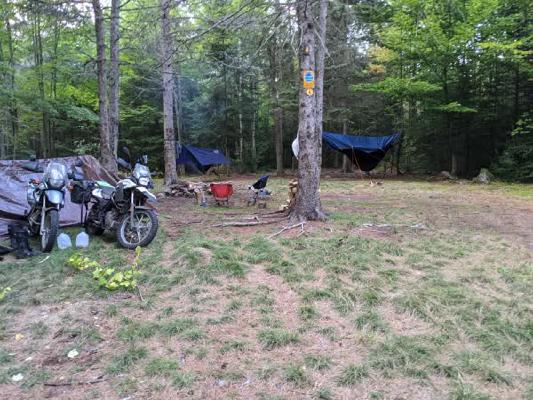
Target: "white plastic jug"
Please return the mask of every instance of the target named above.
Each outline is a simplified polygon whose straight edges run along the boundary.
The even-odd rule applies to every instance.
[[[77,248],[87,248],[89,244],[89,236],[86,232],[82,230],[76,237],[75,244]]]
[[[72,243],[70,238],[67,234],[63,233],[62,233],[58,235],[57,240],[57,244],[59,249],[63,250],[68,248],[72,246]]]

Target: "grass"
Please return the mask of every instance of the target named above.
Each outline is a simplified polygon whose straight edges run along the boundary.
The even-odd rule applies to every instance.
[[[122,326],[117,333],[117,336],[120,340],[128,342],[133,342],[140,339],[146,339],[152,337],[157,331],[159,327],[155,324],[150,322],[146,323],[147,322],[134,321],[128,318],[124,318],[122,321]]]
[[[332,390],[327,387],[323,387],[319,389],[314,393],[313,398],[317,400],[330,400],[334,399],[334,395]]]
[[[533,375],[533,313],[533,268],[528,231],[508,228],[513,215],[525,220],[531,207],[530,186],[491,185],[487,187],[468,185],[458,192],[456,185],[416,181],[385,181],[381,187],[371,187],[362,181],[325,179],[321,188],[330,218],[326,224],[306,224],[306,234],[295,238],[289,231],[268,240],[270,234],[281,229],[276,225],[253,228],[211,228],[222,219],[251,214],[254,210],[237,206],[201,209],[185,198],[166,201],[160,216],[162,229],[155,242],[142,250],[140,283],[143,302],[136,292],[109,292],[96,287],[90,275],[64,266],[72,251],[58,251],[21,261],[6,259],[2,264],[0,287],[10,286],[13,290],[0,304],[0,392],[8,387],[16,398],[44,398],[42,381],[55,381],[64,376],[81,376],[92,369],[106,372],[111,397],[143,396],[156,399],[169,393],[178,397],[227,398],[239,398],[239,391],[260,399],[291,398],[335,399],[355,390],[360,398],[377,399],[394,398],[397,389],[407,395],[422,392],[429,398],[440,397],[456,400],[480,400],[501,398],[531,398],[533,387],[527,378]],[[131,262],[132,253],[119,248],[111,237],[93,238],[86,254],[106,266],[121,268]],[[287,179],[270,179],[276,204],[284,201]],[[92,395],[84,387],[72,386],[73,397],[101,397],[96,386]],[[363,223],[391,225],[382,236],[373,236]],[[66,359],[67,350],[75,348],[81,353],[77,360]],[[10,378],[19,371],[26,377],[17,385]],[[201,217],[204,223],[184,225]],[[431,384],[440,381],[438,392]],[[411,228],[420,223],[425,229]],[[179,218],[179,231],[173,225]]]
[[[331,358],[327,356],[319,355],[308,355],[304,357],[304,362],[307,367],[319,371],[328,369],[331,365]]]
[[[429,366],[435,362],[433,358],[436,352],[436,347],[431,338],[421,337],[391,336],[374,347],[369,356],[369,364],[372,368],[380,371],[384,376],[389,377],[399,374],[418,377],[425,376]]]
[[[303,367],[303,366],[296,364],[288,364],[284,369],[284,376],[287,381],[290,382],[299,387],[302,387],[308,384],[309,380]]]
[[[300,340],[299,336],[295,333],[282,329],[266,329],[259,332],[257,336],[259,343],[261,343],[265,349],[272,349],[278,347],[286,346],[290,344],[297,344]]]
[[[387,332],[389,328],[387,324],[383,320],[379,313],[372,310],[368,310],[356,316],[355,322],[355,326],[359,329],[367,329],[376,332]]]
[[[234,340],[232,341],[226,341],[220,349],[220,354],[225,354],[232,351],[237,351],[241,352],[245,350],[247,348],[248,344],[247,342],[239,340]]]
[[[155,358],[148,362],[144,370],[146,375],[151,377],[160,376],[172,376],[179,368],[179,363],[178,361],[162,358]]]
[[[369,375],[368,368],[364,365],[357,365],[353,364],[344,368],[337,380],[340,385],[345,386],[353,386],[361,381]]]
[[[131,346],[126,351],[121,354],[114,356],[106,370],[107,373],[114,375],[128,371],[132,367],[140,360],[145,358],[148,354],[148,350],[144,347],[135,347]]]

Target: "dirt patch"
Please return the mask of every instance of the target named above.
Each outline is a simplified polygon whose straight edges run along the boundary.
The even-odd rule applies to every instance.
[[[428,323],[422,320],[413,314],[402,312],[400,312],[391,305],[389,304],[384,304],[378,308],[378,310],[383,319],[390,327],[395,334],[399,336],[415,336],[428,335],[434,333],[434,331]]]

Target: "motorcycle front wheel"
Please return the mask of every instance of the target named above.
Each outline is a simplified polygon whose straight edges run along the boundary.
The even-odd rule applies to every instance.
[[[138,246],[142,247],[148,245],[156,236],[158,228],[158,220],[154,211],[147,209],[135,209],[132,219],[129,213],[123,216],[119,223],[116,232],[117,239],[121,246],[128,249],[134,249]]]
[[[54,209],[49,209],[45,214],[43,224],[41,236],[41,248],[42,252],[50,252],[53,248],[57,237],[59,225],[59,215],[58,210]]]

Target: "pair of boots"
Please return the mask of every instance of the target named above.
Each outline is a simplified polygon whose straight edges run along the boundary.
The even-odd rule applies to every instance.
[[[8,226],[8,231],[10,239],[10,247],[0,246],[0,255],[6,254],[14,251],[16,258],[24,258],[32,256],[39,254],[31,249],[29,243],[29,237],[30,237],[28,228],[24,225],[12,224]]]

